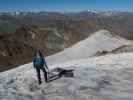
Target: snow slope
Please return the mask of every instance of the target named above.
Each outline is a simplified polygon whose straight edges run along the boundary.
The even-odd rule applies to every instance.
[[[0,73],[0,100],[133,100],[133,85],[132,87],[133,79],[133,53],[110,54],[105,56],[95,57],[91,57],[94,55],[99,51],[110,51],[123,45],[128,45],[132,43],[132,42],[110,33],[109,31],[104,30],[100,30],[90,37],[65,50],[62,52],[52,56],[46,58],[49,65],[50,70],[54,68],[60,67],[68,69],[74,69],[74,77],[70,78],[63,77],[46,84],[43,80],[43,84],[39,85],[38,85],[35,71],[32,63],[30,63],[8,71]]]
[[[75,60],[73,61],[55,65],[50,66],[50,68],[63,67],[69,69],[73,68],[75,71],[74,70],[75,77],[71,78],[67,78],[63,77],[46,84],[44,81],[43,84],[39,86],[37,83],[36,75],[33,68],[32,64],[28,64],[21,66],[20,67],[6,72],[0,73],[0,100],[133,100],[133,69],[133,53],[124,53],[122,54],[114,54],[86,59]]]
[[[98,52],[105,51],[111,51],[115,49],[124,45],[129,45],[133,42],[125,39],[116,35],[117,34],[114,34],[106,30],[102,30],[98,31],[93,35],[82,41],[76,44],[71,47],[68,48],[61,52],[54,55],[50,56],[47,58],[48,64],[55,64],[63,62],[75,60],[79,59],[86,58],[93,56]]]

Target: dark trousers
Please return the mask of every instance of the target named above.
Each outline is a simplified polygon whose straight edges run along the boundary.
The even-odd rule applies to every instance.
[[[47,83],[47,73],[44,67],[43,66],[39,67],[41,66],[36,66],[36,69],[38,81],[39,84],[43,83],[41,81],[41,75],[40,71],[42,70],[44,74],[44,78],[46,83]]]

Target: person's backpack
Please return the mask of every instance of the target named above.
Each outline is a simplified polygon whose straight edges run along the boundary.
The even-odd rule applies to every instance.
[[[40,66],[44,65],[44,61],[43,58],[35,58],[33,62],[34,64],[34,68],[36,66]]]

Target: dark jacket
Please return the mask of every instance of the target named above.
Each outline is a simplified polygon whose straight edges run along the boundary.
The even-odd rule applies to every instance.
[[[34,58],[33,62],[34,66],[34,67],[39,66],[43,66],[44,65],[44,61],[43,58]]]
[[[45,64],[45,69],[48,69],[46,62],[44,58],[40,57],[41,58],[34,58],[33,63],[35,68],[38,67],[39,67],[40,70],[42,66],[43,68]]]

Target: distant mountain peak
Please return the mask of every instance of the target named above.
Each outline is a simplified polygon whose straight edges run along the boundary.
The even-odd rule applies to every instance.
[[[95,10],[93,10],[89,9],[88,12],[96,13],[96,14],[100,12],[101,11]]]

